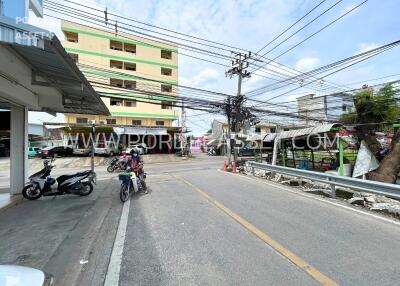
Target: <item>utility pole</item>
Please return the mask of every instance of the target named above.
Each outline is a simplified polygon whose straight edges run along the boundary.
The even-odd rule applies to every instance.
[[[231,157],[232,153],[231,144],[231,116],[232,112],[231,105],[231,96],[229,95],[228,94],[227,111],[226,109],[227,116],[228,130],[227,135],[228,139],[226,140],[227,144],[228,160],[228,166],[231,166],[232,161]]]
[[[180,143],[181,152],[181,156],[184,156],[186,151],[186,140],[185,136],[186,130],[186,111],[184,105],[184,103],[182,103],[181,123]]]
[[[238,156],[238,151],[236,147],[235,148],[236,143],[237,135],[241,128],[242,127],[238,119],[238,116],[241,110],[243,100],[243,96],[241,94],[242,80],[251,76],[250,73],[246,70],[249,66],[249,62],[247,62],[251,59],[251,52],[247,53],[249,54],[235,53],[235,60],[232,61],[232,68],[226,72],[226,76],[228,76],[231,78],[235,75],[239,76],[238,77],[237,94],[235,100],[233,100],[234,104],[229,104],[230,107],[235,109],[235,112],[230,112],[231,116],[234,116],[233,120],[234,124],[233,128],[235,133],[234,138],[234,160],[236,163]],[[231,143],[230,131],[232,128],[231,124],[232,118],[228,118],[228,123],[229,127],[228,138]],[[229,144],[228,153],[229,151],[229,162],[230,164],[231,150],[231,144]]]

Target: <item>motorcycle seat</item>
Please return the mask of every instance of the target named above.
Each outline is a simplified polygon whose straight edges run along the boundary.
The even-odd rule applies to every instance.
[[[38,177],[42,179],[43,179],[48,176],[50,172],[48,171],[51,171],[47,168],[43,168],[43,169],[35,173],[28,178],[34,178]]]
[[[71,178],[75,177],[79,177],[88,176],[91,172],[89,169],[88,171],[78,172],[74,174],[66,175],[62,175],[56,179],[59,184]]]

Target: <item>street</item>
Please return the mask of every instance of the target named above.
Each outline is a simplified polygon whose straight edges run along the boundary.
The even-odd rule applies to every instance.
[[[119,201],[117,174],[108,174],[99,169],[98,183],[94,193],[87,197],[67,196],[43,198],[37,201],[26,201],[0,212],[0,263],[32,266],[53,274],[57,285],[127,285],[350,285],[398,285],[400,274],[398,266],[400,255],[400,223],[334,201],[316,196],[312,197],[286,187],[220,171],[223,159],[211,156],[209,160],[198,159],[166,164],[150,164],[145,166],[148,176],[149,194],[135,194],[125,206]]]

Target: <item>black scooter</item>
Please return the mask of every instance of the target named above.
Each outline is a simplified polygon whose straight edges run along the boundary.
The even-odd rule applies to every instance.
[[[44,168],[40,171],[29,177],[29,183],[23,188],[22,193],[25,198],[31,200],[35,200],[43,196],[52,196],[68,194],[73,194],[83,196],[89,195],[93,190],[93,184],[95,184],[96,177],[96,173],[90,170],[81,172],[71,175],[63,175],[55,179],[50,176],[51,170],[55,167],[51,164],[54,160],[53,158],[50,163],[47,159],[44,162]],[[52,187],[56,182],[58,183],[57,188]]]
[[[107,166],[107,171],[110,173],[112,173],[117,170],[120,171],[125,171],[127,167],[128,163],[127,161],[124,161],[117,157],[116,157],[112,159],[108,167]]]

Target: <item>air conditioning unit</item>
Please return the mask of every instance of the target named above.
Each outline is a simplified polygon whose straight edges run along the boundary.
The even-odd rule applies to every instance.
[[[88,124],[94,124],[97,122],[94,120],[88,120]]]
[[[108,123],[104,120],[99,120],[99,124],[100,124],[104,125]]]

